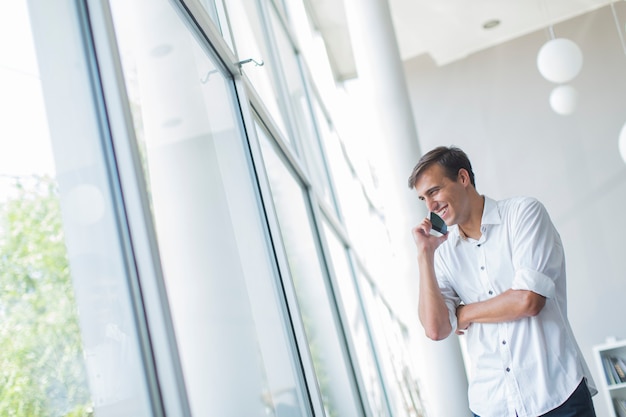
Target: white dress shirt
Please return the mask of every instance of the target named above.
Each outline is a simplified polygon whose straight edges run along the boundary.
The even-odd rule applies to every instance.
[[[588,368],[573,335],[567,316],[565,259],[561,239],[543,205],[535,199],[523,197],[497,201],[485,197],[480,240],[464,237],[457,226],[451,226],[448,239],[435,251],[435,268],[438,282],[449,309],[451,324],[456,329],[456,308],[461,303],[469,304],[490,299],[510,289],[529,290],[546,297],[546,304],[538,315],[510,322],[487,324],[473,323],[465,333],[471,369],[469,392],[470,409],[480,417],[537,417],[557,407],[567,400],[585,377],[592,395],[597,392]]]

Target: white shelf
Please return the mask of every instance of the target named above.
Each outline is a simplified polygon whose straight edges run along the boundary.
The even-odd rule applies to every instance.
[[[623,358],[626,362],[626,340],[619,341],[611,341],[601,345],[594,346],[594,355],[599,372],[601,376],[598,387],[606,402],[609,412],[609,417],[620,417],[615,408],[614,399],[621,399],[626,400],[626,382],[613,383],[609,383],[603,359],[608,356]]]
[[[608,385],[608,390],[611,391],[615,391],[623,389],[626,389],[626,383],[620,383],[618,384],[614,384]]]

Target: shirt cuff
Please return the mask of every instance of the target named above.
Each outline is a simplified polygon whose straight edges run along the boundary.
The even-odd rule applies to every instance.
[[[517,270],[513,281],[512,289],[517,290],[528,290],[536,293],[548,298],[553,298],[555,294],[555,283],[551,278],[537,271],[526,268]]]

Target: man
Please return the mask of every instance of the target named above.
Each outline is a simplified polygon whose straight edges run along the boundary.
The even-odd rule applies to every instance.
[[[441,236],[431,235],[431,221],[427,217],[412,231],[416,246],[420,274],[419,295],[419,316],[427,336],[434,340],[444,339],[452,333],[465,334],[471,365],[469,396],[470,407],[476,417],[595,416],[591,395],[597,392],[586,364],[574,338],[567,316],[565,260],[561,240],[543,205],[535,199],[523,197],[495,201],[476,192],[473,170],[467,155],[456,147],[438,147],[424,155],[411,173],[408,187],[415,189],[430,211],[439,215],[449,227],[449,232]]]

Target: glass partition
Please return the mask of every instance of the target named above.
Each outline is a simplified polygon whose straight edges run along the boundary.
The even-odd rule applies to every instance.
[[[111,4],[136,134],[143,157],[164,276],[192,414],[200,416],[309,416],[309,402],[302,380],[300,366],[271,249],[236,98],[233,80],[216,64],[217,60],[193,37],[192,32],[167,0],[124,1],[112,0]]]

